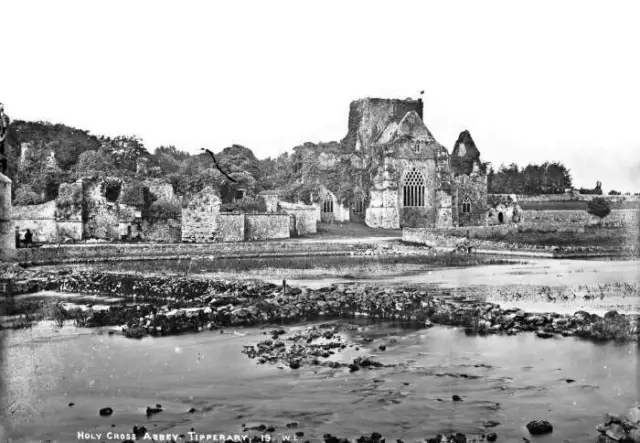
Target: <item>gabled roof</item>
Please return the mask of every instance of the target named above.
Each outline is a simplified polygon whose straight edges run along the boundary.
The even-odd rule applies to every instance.
[[[434,138],[418,114],[414,111],[409,111],[403,118],[398,125],[393,138],[405,138],[407,137],[428,142],[435,142]]]

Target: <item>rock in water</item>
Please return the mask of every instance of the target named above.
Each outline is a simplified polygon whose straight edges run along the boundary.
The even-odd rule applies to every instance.
[[[133,429],[133,434],[135,435],[136,439],[140,439],[144,437],[147,431],[147,430],[144,426],[138,427],[139,426],[134,426]]]
[[[113,413],[113,409],[109,407],[104,408],[100,409],[99,414],[101,416],[109,416]]]
[[[534,420],[529,422],[526,426],[531,435],[541,435],[553,432],[553,426],[548,421],[542,420]]]
[[[492,432],[486,435],[487,442],[495,442],[497,439],[497,434],[493,432]]]
[[[146,411],[146,415],[150,415],[161,412],[162,410],[163,409],[159,406],[161,405],[156,405],[156,407],[147,407]]]

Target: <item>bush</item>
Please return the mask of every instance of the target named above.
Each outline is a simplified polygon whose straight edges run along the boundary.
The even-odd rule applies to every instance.
[[[588,203],[587,212],[590,214],[603,218],[607,216],[610,213],[611,209],[609,204],[604,198],[596,197]]]
[[[148,187],[138,183],[136,183],[131,186],[125,186],[122,192],[120,202],[126,205],[135,207],[139,209],[146,209],[150,207],[156,198],[150,193],[150,192]]]
[[[75,184],[61,184],[59,190],[58,196],[56,199],[56,203],[59,208],[74,208],[81,207],[83,202],[83,198],[82,187]]]
[[[17,189],[13,203],[14,205],[18,206],[29,205],[33,205],[43,203],[43,200],[40,195],[33,191],[32,187],[29,185],[24,185]]]
[[[150,210],[150,214],[151,218],[155,221],[164,221],[173,219],[175,220],[180,219],[182,212],[181,202],[177,199],[171,200],[162,199],[155,202],[151,205]]]

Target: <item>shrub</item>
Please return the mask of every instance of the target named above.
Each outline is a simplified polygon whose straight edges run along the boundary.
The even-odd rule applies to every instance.
[[[135,207],[139,209],[146,209],[150,207],[156,198],[150,192],[148,187],[138,183],[134,183],[133,185],[124,187],[120,201],[122,203],[126,205]]]
[[[610,213],[611,209],[609,204],[604,198],[596,197],[588,203],[587,208],[587,212],[598,217],[603,218],[607,216]]]
[[[181,202],[177,199],[170,200],[162,199],[151,204],[150,211],[150,215],[153,220],[158,221],[164,221],[172,219],[180,219],[182,212]]]
[[[56,205],[62,216],[69,215],[75,211],[78,211],[82,209],[83,195],[82,187],[72,184],[63,184],[60,185],[58,196],[56,199]]]
[[[43,202],[43,200],[40,195],[33,191],[32,187],[29,185],[24,185],[17,189],[13,203],[13,204],[17,206],[26,205],[32,205],[39,204]]]

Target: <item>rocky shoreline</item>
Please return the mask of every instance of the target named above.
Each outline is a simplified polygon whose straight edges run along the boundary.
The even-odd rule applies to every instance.
[[[26,292],[35,292],[44,290],[120,297],[122,302],[101,310],[60,308],[55,311],[65,319],[73,319],[80,327],[123,326],[122,331],[126,337],[138,338],[148,335],[169,335],[177,333],[318,319],[352,318],[362,316],[374,319],[399,321],[427,327],[433,324],[463,327],[467,334],[502,334],[513,335],[523,332],[532,332],[542,339],[557,336],[574,336],[599,341],[634,341],[638,339],[640,316],[609,311],[603,316],[580,311],[567,315],[552,313],[529,313],[517,308],[503,309],[497,304],[473,299],[437,296],[418,287],[388,288],[360,284],[334,285],[314,290],[277,285],[258,281],[242,281],[164,276],[147,276],[117,273],[78,271],[44,271],[19,269],[15,268],[13,281]]]

